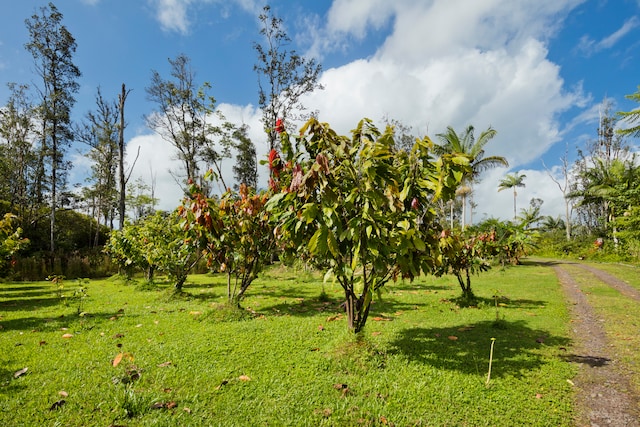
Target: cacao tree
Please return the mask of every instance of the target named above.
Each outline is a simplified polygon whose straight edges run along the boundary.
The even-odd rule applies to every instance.
[[[197,242],[207,257],[208,264],[211,269],[226,273],[228,303],[238,305],[249,287],[270,260],[274,247],[274,238],[265,207],[268,197],[267,193],[252,194],[247,186],[242,182],[237,193],[229,189],[220,199],[207,197],[198,185],[192,185],[189,196],[177,210],[183,218],[183,229],[193,235],[193,243]]]
[[[451,199],[469,167],[469,158],[463,155],[445,154],[436,160],[433,154],[433,142],[427,137],[417,140],[410,151],[396,151],[393,127],[381,132],[367,119],[362,119],[350,137],[339,135],[327,124],[312,118],[300,129],[300,136],[292,139],[283,129],[281,134],[282,156],[273,149],[269,156],[271,174],[270,187],[275,193],[267,204],[275,225],[274,233],[284,250],[308,254],[311,263],[318,267],[327,268],[344,290],[348,328],[357,333],[365,326],[374,294],[388,282],[401,277],[411,279],[423,273],[432,273],[439,263],[438,249],[439,229],[435,217],[434,202],[439,199]]]

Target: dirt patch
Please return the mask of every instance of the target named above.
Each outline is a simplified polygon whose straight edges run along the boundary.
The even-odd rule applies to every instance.
[[[625,367],[621,365],[614,349],[608,345],[606,334],[602,325],[603,320],[597,317],[578,284],[560,263],[553,267],[563,288],[567,300],[570,305],[572,320],[574,345],[572,349],[573,353],[565,357],[571,362],[579,364],[579,373],[573,381],[578,390],[576,394],[576,425],[597,427],[610,426],[622,426],[633,427],[640,426],[638,409],[640,402],[640,398],[630,386]],[[593,267],[571,263],[588,270],[606,284],[635,299],[630,291],[637,291],[618,279]]]

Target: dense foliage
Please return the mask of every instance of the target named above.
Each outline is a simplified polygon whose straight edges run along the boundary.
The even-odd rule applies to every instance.
[[[270,155],[271,187],[276,193],[267,205],[277,224],[275,232],[284,249],[306,257],[315,266],[328,270],[343,288],[349,327],[356,332],[364,328],[374,294],[389,281],[401,277],[411,279],[423,273],[432,273],[438,264],[438,238],[434,204],[438,198],[451,199],[469,166],[468,156],[446,154],[436,160],[432,153],[433,144],[428,137],[417,141],[410,152],[394,151],[393,130],[388,128],[382,133],[367,119],[362,120],[349,137],[339,135],[326,124],[311,118],[300,130],[300,136],[291,141],[286,131],[281,133],[282,157],[274,150]]]

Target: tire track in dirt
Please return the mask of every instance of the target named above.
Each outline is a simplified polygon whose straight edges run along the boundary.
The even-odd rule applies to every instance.
[[[614,349],[608,345],[606,334],[601,321],[596,315],[579,285],[560,263],[553,266],[565,294],[571,313],[573,329],[573,354],[566,356],[567,360],[579,364],[579,373],[573,381],[578,390],[576,394],[576,425],[597,427],[610,426],[640,427],[640,423],[638,411],[640,400],[631,387],[624,373],[624,367],[619,365]],[[633,289],[618,279],[592,267],[571,263],[566,263],[587,269],[606,284],[617,289],[620,284]]]

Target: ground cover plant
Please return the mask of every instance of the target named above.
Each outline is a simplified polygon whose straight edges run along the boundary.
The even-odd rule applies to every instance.
[[[530,264],[504,270],[494,269],[474,281],[478,306],[462,309],[454,302],[460,293],[455,277],[421,277],[414,281],[393,283],[372,305],[370,322],[359,335],[344,329],[343,292],[338,284],[323,283],[321,275],[302,268],[272,268],[255,281],[243,302],[244,311],[228,311],[225,276],[221,275],[190,275],[183,288],[187,295],[175,298],[169,283],[147,291],[115,279],[77,283],[67,280],[61,293],[52,282],[4,283],[0,289],[0,397],[0,420],[3,425],[272,425],[509,425],[571,425],[573,365],[561,357],[569,346],[567,313],[553,270]],[[487,381],[490,345],[495,337],[491,379]],[[81,285],[86,289],[82,300],[72,296]]]

